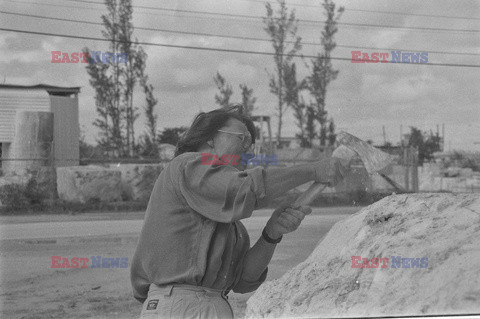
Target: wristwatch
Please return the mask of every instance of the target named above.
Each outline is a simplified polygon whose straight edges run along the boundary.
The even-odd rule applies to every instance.
[[[277,244],[282,240],[283,236],[283,235],[276,239],[273,239],[269,237],[266,231],[266,228],[264,228],[262,232],[262,236],[266,242],[273,244]]]

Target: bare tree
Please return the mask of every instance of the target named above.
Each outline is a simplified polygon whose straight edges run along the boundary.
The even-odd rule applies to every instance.
[[[278,99],[278,103],[276,107],[276,111],[278,118],[277,142],[280,146],[283,115],[289,107],[285,102],[286,90],[284,80],[284,75],[285,67],[290,65],[295,55],[301,48],[301,38],[297,34],[298,21],[295,16],[295,10],[289,11],[284,0],[277,0],[280,7],[275,13],[269,1],[266,4],[266,16],[262,19],[265,25],[264,29],[270,37],[274,50],[275,74],[269,74],[270,78],[269,86],[271,93],[275,94]]]

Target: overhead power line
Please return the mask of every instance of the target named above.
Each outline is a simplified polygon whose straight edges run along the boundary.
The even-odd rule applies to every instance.
[[[2,1],[14,3],[21,4],[38,5],[43,6],[57,7],[72,8],[97,11],[99,10],[96,8],[90,8],[78,6],[65,5],[61,4],[56,4],[44,3],[27,1],[15,0],[4,0]]]
[[[359,9],[350,9],[346,8],[345,11],[361,12],[370,13],[376,13],[392,15],[416,16],[419,17],[441,18],[446,19],[454,19],[475,20],[480,20],[480,18],[468,17],[449,16],[441,15],[422,14],[414,13],[390,12],[388,11],[371,10]]]
[[[208,33],[193,32],[146,27],[135,27],[135,29],[141,30],[162,32],[167,33],[201,36],[216,37],[221,38],[245,40],[267,42],[271,42],[271,40],[263,38],[249,37],[229,35],[223,35]],[[455,52],[424,50],[401,49],[385,48],[343,45],[339,44],[338,47],[354,49],[380,50],[395,51],[422,52],[453,55],[467,55],[480,56],[480,54],[475,53]],[[4,14],[34,18],[73,23],[78,23],[103,26],[103,24],[99,22],[79,20],[67,18],[48,17],[39,15],[35,15],[4,11],[0,11],[0,13]],[[321,43],[302,41],[302,44],[319,46]],[[293,43],[293,41],[286,41],[289,43]]]
[[[369,13],[394,15],[409,16],[427,17],[434,18],[453,19],[476,20],[480,20],[480,18],[470,17],[451,16],[441,15],[426,14],[416,13],[396,12],[392,11],[370,10],[362,9],[349,8],[345,8],[345,11]],[[287,3],[287,6],[297,7],[316,8],[323,8],[323,6],[319,5],[304,4],[294,3]],[[277,4],[271,1],[257,0],[239,0],[237,1],[252,2],[264,4],[266,3]]]
[[[176,18],[177,15],[185,16],[181,14],[197,14],[193,16],[186,16],[196,19],[213,19],[210,17],[198,16],[198,14],[211,15],[217,16],[214,19],[229,21],[256,22],[261,21],[262,17],[257,16],[239,15],[217,13],[188,10],[182,10],[165,8],[142,6],[131,6],[135,8],[153,10],[157,10],[174,13]],[[354,29],[357,27],[368,28],[387,28],[399,30],[409,30],[417,32],[460,32],[475,33],[480,32],[480,30],[458,29],[427,28],[421,27],[408,27],[384,25],[365,24],[341,22],[338,22],[339,25]],[[8,2],[35,5],[72,8],[99,11],[94,8],[62,5],[34,2],[30,2],[18,0],[3,0]],[[309,20],[299,20],[300,23],[306,23],[306,26],[312,26],[324,23],[323,21]],[[145,12],[135,12],[138,14],[171,16],[173,16],[159,13]],[[86,3],[93,3],[99,5],[103,5],[102,3],[82,1]],[[76,0],[63,0],[65,1],[80,2]],[[246,17],[248,20],[239,20]]]
[[[480,30],[462,29],[433,28],[429,27],[410,27],[387,25],[366,24],[356,23],[341,22],[337,22],[338,25],[353,26],[359,27],[376,28],[388,28],[405,30],[428,31],[456,32],[471,32],[475,33],[480,32]],[[176,12],[194,14],[200,14],[216,16],[227,17],[254,19],[258,19],[263,20],[263,17],[258,16],[235,14],[222,13],[206,11],[189,10],[179,9],[164,8],[160,7],[144,6],[131,6],[134,8],[139,8],[144,9],[164,11],[171,12]],[[87,0],[63,0],[67,1],[79,3],[84,3],[100,5],[104,5],[103,3]],[[298,19],[299,23],[323,24],[324,21],[311,20],[305,19]]]
[[[228,49],[205,47],[191,46],[167,44],[159,43],[143,42],[117,41],[135,44],[134,43],[142,45],[165,47],[187,49],[207,51],[211,51],[233,53],[248,54],[261,55],[274,56],[276,53],[257,51]],[[32,31],[21,30],[5,28],[0,28],[0,30],[4,31],[28,34],[49,36],[69,38],[86,40],[90,40],[106,42],[110,42],[111,40],[102,38],[83,36],[72,35],[52,33]],[[480,65],[463,64],[441,63],[394,63],[397,65],[406,65],[406,64],[422,66],[437,66],[460,67],[465,67],[480,68]],[[300,55],[296,54],[292,57],[311,58],[317,58],[317,56],[309,55]],[[351,58],[330,57],[331,60],[351,61]]]

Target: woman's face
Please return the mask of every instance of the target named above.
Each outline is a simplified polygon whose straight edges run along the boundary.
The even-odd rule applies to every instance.
[[[250,134],[246,126],[240,121],[231,117],[226,123],[220,130],[225,132],[217,132],[213,140],[213,144],[215,152],[218,156],[224,155],[235,156],[239,157],[238,163],[240,167],[241,155],[243,153],[248,153],[252,143],[252,139]]]

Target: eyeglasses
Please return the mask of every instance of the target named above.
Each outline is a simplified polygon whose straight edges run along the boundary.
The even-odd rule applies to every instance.
[[[218,130],[218,132],[226,133],[229,134],[233,135],[237,137],[242,140],[242,145],[243,151],[246,151],[252,148],[252,138],[250,134],[251,133],[247,133],[231,132],[222,130]]]

